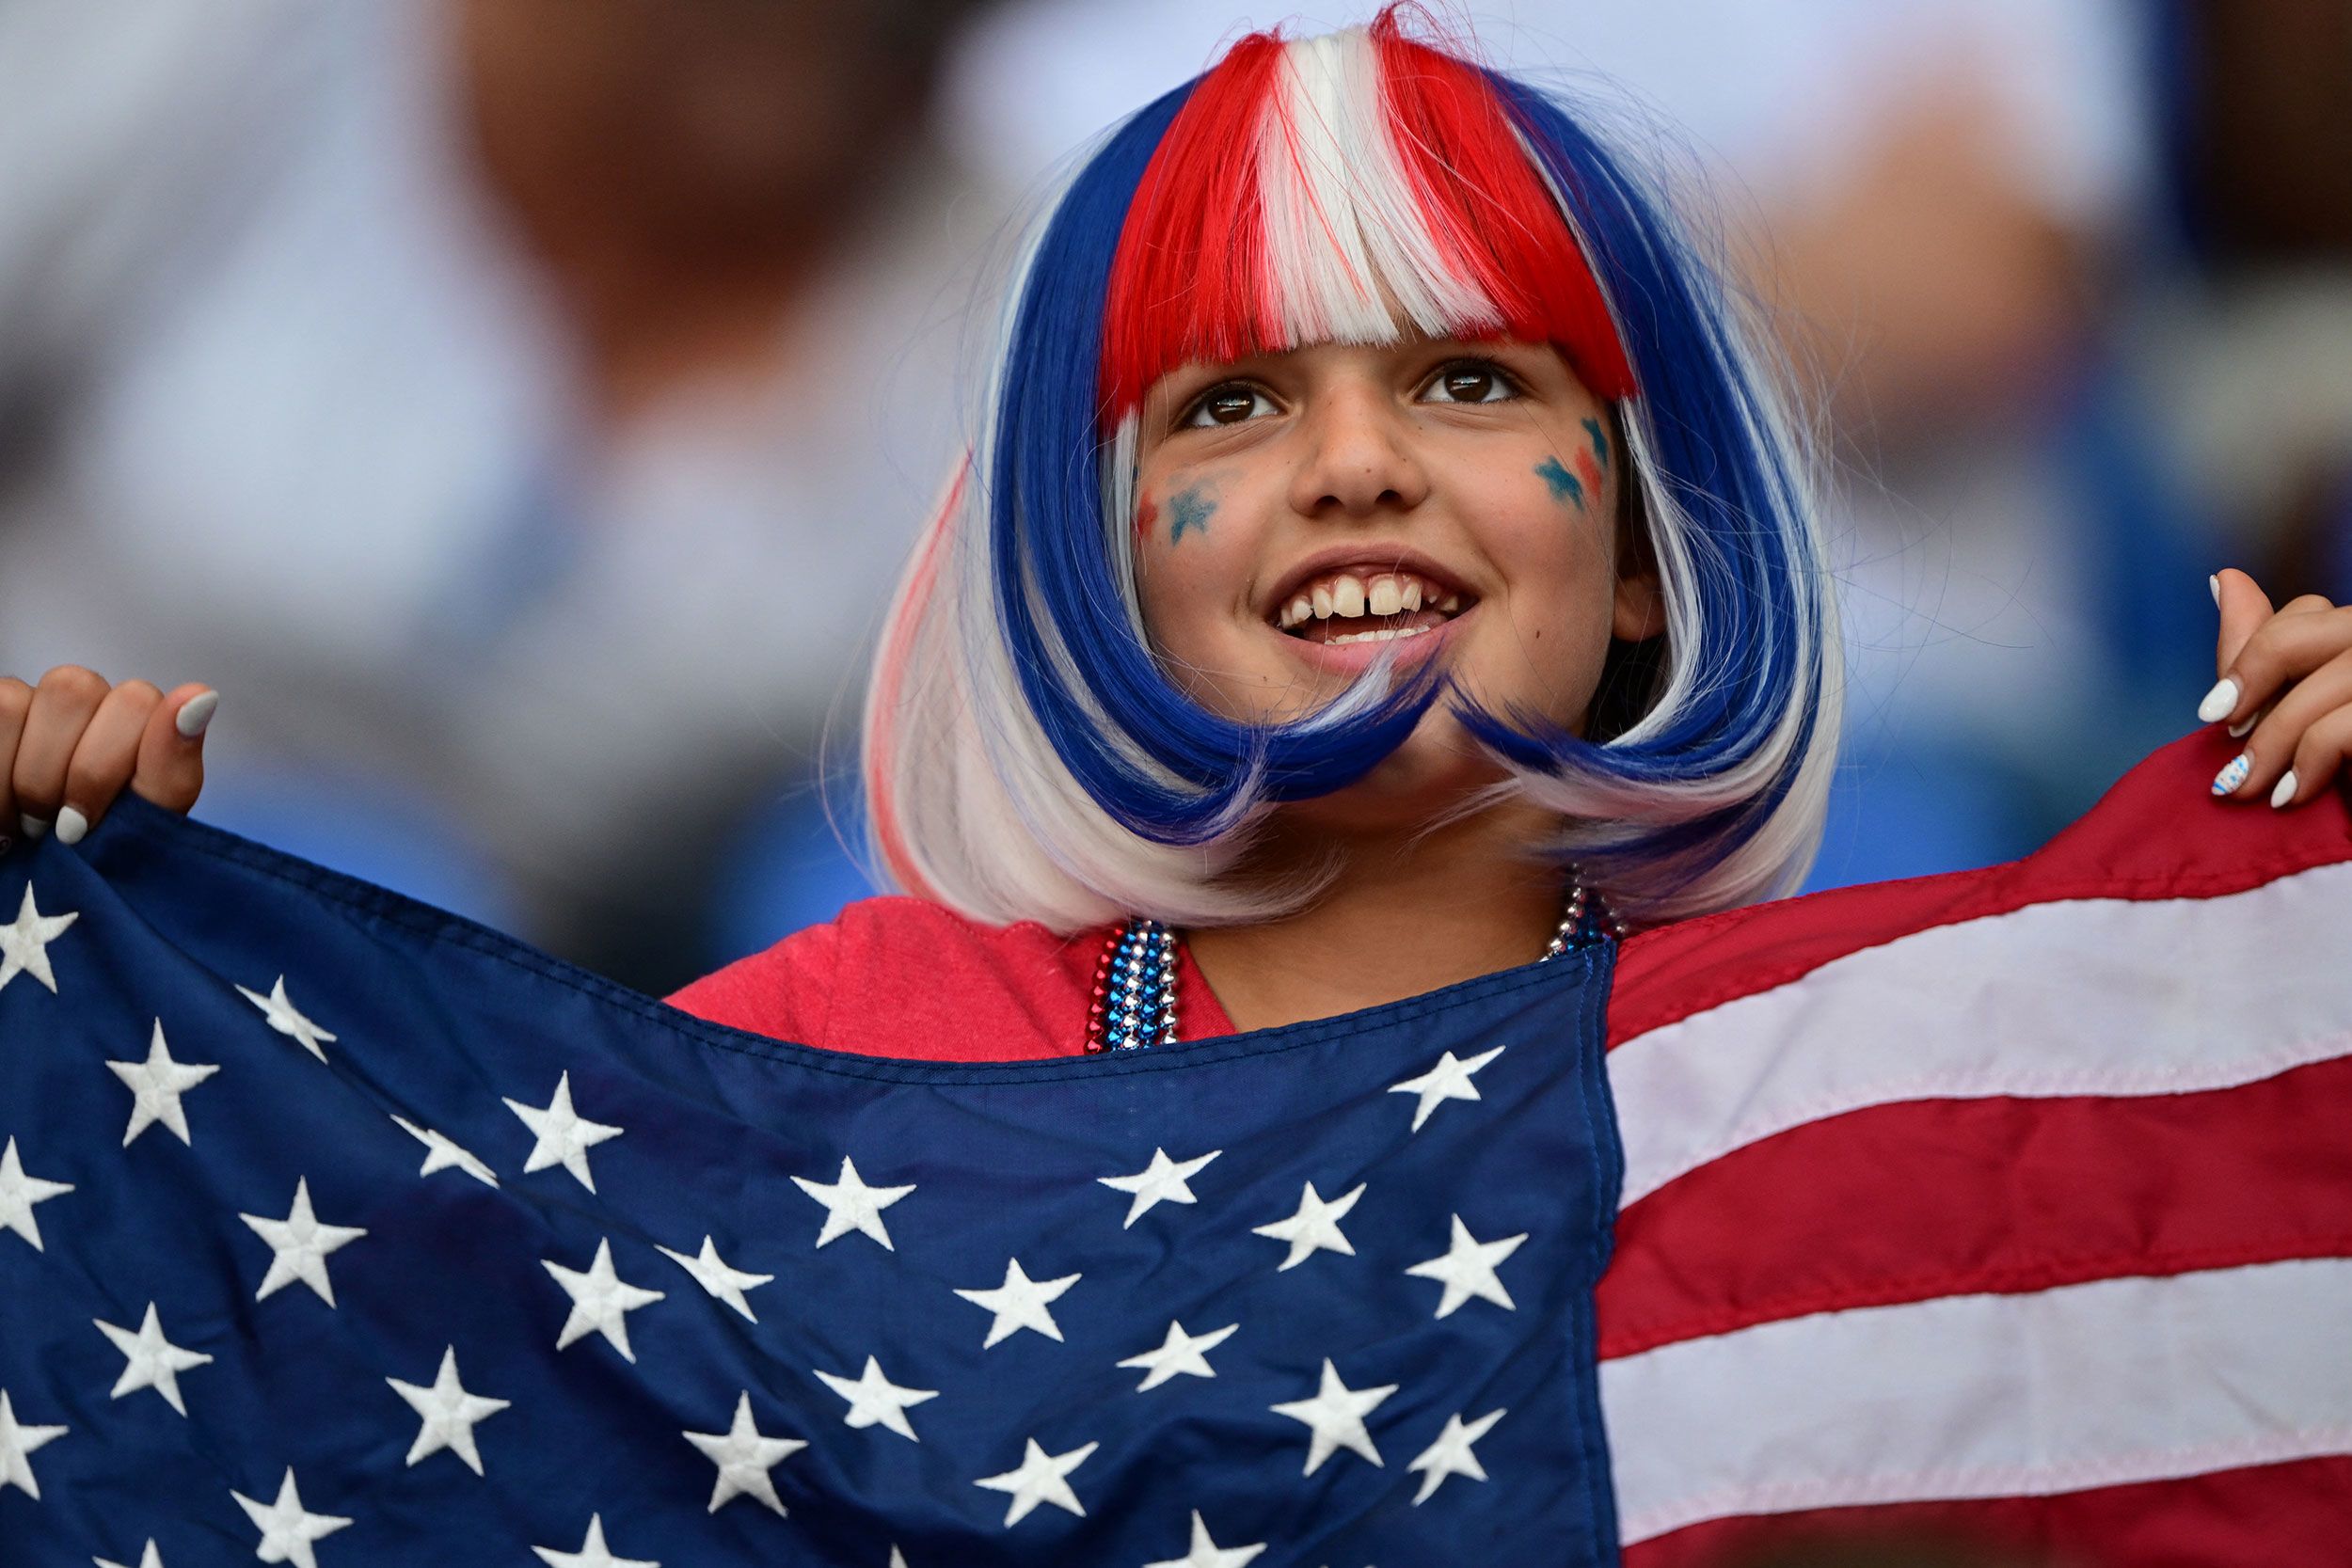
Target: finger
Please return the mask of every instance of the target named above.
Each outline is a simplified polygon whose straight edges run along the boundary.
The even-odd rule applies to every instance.
[[[0,677],[0,854],[11,847],[20,830],[17,823],[18,810],[12,783],[13,762],[33,694],[33,688],[16,677]]]
[[[131,788],[145,800],[183,815],[193,807],[203,784],[203,738],[217,705],[218,693],[199,682],[176,687],[150,718],[140,740]]]
[[[2352,608],[2330,607],[2273,615],[2250,635],[2197,709],[2201,721],[2239,721],[2274,700],[2288,683],[2302,678],[2352,645]]]
[[[105,693],[76,743],[67,770],[63,802],[55,824],[59,843],[75,844],[101,819],[133,777],[142,733],[164,697],[152,683],[132,679]]]
[[[2345,650],[2291,687],[2246,738],[2243,751],[2216,777],[2214,793],[2240,800],[2268,799],[2292,766],[2301,779],[2309,780],[2296,760],[2301,740],[2314,726],[2334,721],[2334,716],[2352,707],[2352,650]]]
[[[2249,573],[2227,567],[2213,577],[2215,596],[2220,617],[2217,651],[2217,676],[2225,676],[2249,638],[2273,614],[2271,601]]]
[[[108,689],[108,683],[94,672],[79,666],[59,666],[46,673],[35,689],[10,773],[22,830],[30,837],[44,836],[64,802],[67,771],[76,744]]]
[[[2321,796],[2332,783],[2348,753],[2352,753],[2352,709],[2337,708],[2306,728],[2295,748],[2292,768],[2280,778],[2270,797],[2273,807],[2287,808]]]

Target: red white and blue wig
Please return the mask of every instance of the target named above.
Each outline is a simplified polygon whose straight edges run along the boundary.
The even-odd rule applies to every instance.
[[[1026,247],[998,335],[976,439],[899,589],[867,700],[865,772],[877,850],[895,882],[979,918],[1076,929],[1135,912],[1189,925],[1261,917],[1310,895],[1239,887],[1225,874],[1265,809],[1351,784],[1400,744],[1433,701],[1452,700],[1525,794],[1562,816],[1557,849],[1634,920],[1677,919],[1791,891],[1815,853],[1836,738],[1837,641],[1805,450],[1738,316],[1737,300],[1641,175],[1553,96],[1408,35],[1392,8],[1368,27],[1297,40],[1253,34],[1205,73],[1119,125],[1076,169]],[[1323,342],[1382,343],[1412,334],[1550,342],[1615,415],[1667,610],[1662,647],[1613,651],[1612,675],[1641,680],[1618,732],[1581,737],[1530,715],[1484,713],[1427,679],[1397,688],[1377,673],[1305,721],[1256,726],[1216,716],[1184,696],[1152,655],[1134,583],[1137,410],[1153,380],[1173,368]]]

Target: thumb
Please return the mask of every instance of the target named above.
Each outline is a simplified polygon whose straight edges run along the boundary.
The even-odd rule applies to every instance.
[[[217,693],[200,683],[190,683],[174,689],[151,714],[142,735],[131,789],[142,799],[171,811],[186,814],[198,799],[203,781],[202,740],[217,703]]]
[[[2271,601],[2250,576],[2237,569],[2224,568],[2214,578],[2219,619],[2217,656],[2217,676],[2226,674],[2254,632],[2269,620],[2275,610]]]

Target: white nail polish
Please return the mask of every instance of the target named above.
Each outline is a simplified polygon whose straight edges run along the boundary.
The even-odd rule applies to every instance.
[[[2217,797],[2230,795],[2244,784],[2251,771],[2252,760],[2249,754],[2242,752],[2227,765],[2216,777],[2211,786],[2212,794]]]
[[[68,846],[78,844],[86,834],[88,825],[87,817],[75,808],[67,806],[60,810],[55,823],[55,829],[57,841]]]
[[[2270,796],[2270,805],[2275,809],[2284,807],[2296,793],[2297,784],[2296,772],[2291,768],[2278,782]]]
[[[2217,574],[2209,576],[2209,588],[2215,604],[2217,608],[2220,604]]]
[[[2251,731],[2260,720],[2262,714],[2258,711],[2238,723],[2228,726],[2227,733],[2232,738],[2241,738]]]
[[[46,835],[49,831],[49,823],[25,814],[20,814],[19,822],[21,831],[28,840],[38,840]]]
[[[215,690],[208,690],[188,701],[175,717],[175,727],[183,738],[194,739],[203,735],[218,704],[218,693]]]
[[[2234,708],[2239,699],[2239,689],[2235,680],[2225,677],[2215,685],[2199,705],[2197,712],[2201,721],[2213,722],[2227,717]]]

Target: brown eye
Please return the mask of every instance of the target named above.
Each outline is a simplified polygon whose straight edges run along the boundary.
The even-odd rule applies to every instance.
[[[1498,367],[1483,361],[1461,361],[1447,367],[1428,385],[1427,393],[1432,401],[1473,404],[1502,401],[1518,394],[1518,385]]]
[[[1245,384],[1232,383],[1214,388],[1194,404],[1181,424],[1187,428],[1199,428],[1210,425],[1235,425],[1253,418],[1268,401],[1263,392]]]

